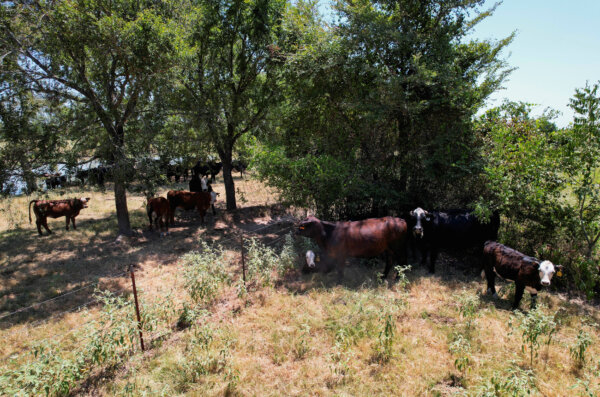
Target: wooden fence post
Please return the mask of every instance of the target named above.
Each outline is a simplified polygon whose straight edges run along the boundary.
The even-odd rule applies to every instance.
[[[143,351],[145,350],[143,338],[141,318],[140,314],[138,301],[137,292],[134,273],[132,264],[131,266],[130,264],[129,269],[129,270],[131,277],[134,297],[135,307],[138,324],[139,333],[141,348],[142,352]]]

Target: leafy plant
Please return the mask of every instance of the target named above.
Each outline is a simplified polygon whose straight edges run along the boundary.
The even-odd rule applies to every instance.
[[[586,362],[586,351],[588,347],[592,344],[592,340],[590,335],[586,332],[584,330],[580,329],[575,341],[574,341],[573,345],[569,348],[570,354],[578,368],[582,368]]]
[[[470,340],[460,333],[456,333],[453,338],[453,340],[450,344],[449,349],[452,354],[456,357],[454,363],[455,368],[461,372],[461,373],[465,373],[470,363],[471,347]]]
[[[292,350],[294,355],[297,360],[303,360],[310,351],[309,336],[310,338],[310,327],[308,324],[304,324],[302,327],[299,338],[295,342]]]
[[[513,364],[514,365],[502,373],[496,372],[485,384],[478,388],[477,393],[477,397],[502,397],[506,396],[521,397],[528,396],[537,390],[535,383],[535,374],[530,370],[524,370]]]
[[[223,250],[209,246],[205,241],[201,241],[202,252],[191,252],[185,255],[180,259],[183,267],[184,285],[195,305],[210,305],[216,297],[224,282],[229,281],[229,275],[226,273],[223,265],[226,261]]]
[[[385,363],[389,362],[393,355],[393,348],[396,325],[395,324],[393,315],[390,313],[388,313],[383,316],[384,322],[383,328],[380,332],[374,351],[374,360],[380,363]]]
[[[464,327],[465,325],[466,336],[470,336],[470,334],[474,326],[475,319],[478,314],[478,310],[480,306],[480,301],[479,296],[469,293],[464,290],[460,295],[456,295],[456,300],[459,306],[459,310],[460,316],[465,320]]]
[[[529,311],[526,316],[520,313],[515,313],[515,315],[519,317],[520,321],[518,328],[522,335],[522,351],[524,354],[529,347],[530,365],[533,365],[533,359],[538,357],[539,348],[542,342],[542,338],[545,337],[545,343],[548,347],[551,343],[553,334],[558,331],[558,325],[553,316],[544,314],[544,306],[540,305],[535,309]]]

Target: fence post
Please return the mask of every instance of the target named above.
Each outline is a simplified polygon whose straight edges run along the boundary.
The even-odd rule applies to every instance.
[[[130,264],[129,269],[129,270],[131,277],[134,297],[135,307],[138,324],[139,333],[140,339],[141,350],[143,351],[145,350],[142,331],[142,327],[141,318],[140,314],[138,301],[137,292],[134,273],[132,264],[131,266]]]
[[[241,251],[242,271],[243,280],[244,284],[244,287],[246,287],[246,276],[245,259],[244,242],[243,238],[243,234],[240,235]]]

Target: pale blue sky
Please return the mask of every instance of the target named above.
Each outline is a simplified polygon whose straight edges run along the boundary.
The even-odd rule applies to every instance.
[[[504,52],[503,56],[511,67],[517,67],[504,84],[505,89],[493,94],[487,106],[494,106],[500,104],[504,98],[538,104],[534,109],[534,114],[540,114],[547,106],[563,113],[556,121],[558,127],[565,127],[572,121],[573,113],[567,105],[576,88],[585,86],[587,80],[591,83],[600,81],[600,0],[505,0],[496,10],[494,14],[480,23],[475,29],[474,37],[481,39],[498,39],[506,37],[513,31],[517,32],[515,39]],[[490,8],[496,1],[487,0],[483,8]],[[324,11],[330,0],[320,0]]]

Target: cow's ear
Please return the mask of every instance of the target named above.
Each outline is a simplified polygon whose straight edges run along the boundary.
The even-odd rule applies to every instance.
[[[410,214],[411,217],[414,217],[415,215],[415,214],[414,210],[411,210],[409,214]]]
[[[86,201],[90,201],[90,198],[88,197],[87,196]]]

